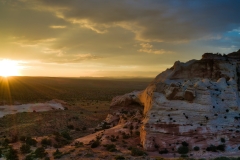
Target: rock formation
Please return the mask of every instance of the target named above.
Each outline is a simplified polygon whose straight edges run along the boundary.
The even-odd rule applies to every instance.
[[[140,129],[140,138],[144,149],[148,151],[157,151],[177,152],[178,148],[183,145],[187,146],[191,151],[196,146],[203,150],[211,151],[217,150],[229,152],[240,150],[240,63],[240,50],[226,55],[207,53],[203,55],[201,60],[193,60],[183,63],[178,61],[174,63],[173,67],[159,74],[149,85],[143,92],[133,92],[113,99],[111,107],[114,110],[120,110],[123,108],[131,108],[132,104],[137,104],[143,108],[143,116]],[[116,116],[112,120],[116,123],[118,119]],[[108,116],[108,122],[110,122]]]

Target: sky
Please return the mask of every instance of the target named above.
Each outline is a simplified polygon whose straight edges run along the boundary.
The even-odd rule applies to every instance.
[[[0,0],[0,61],[9,62],[14,63],[18,70],[18,75],[27,76],[75,77],[154,77],[161,72],[172,66],[175,61],[185,62],[192,59],[201,59],[201,55],[206,52],[221,53],[229,53],[240,49],[240,19],[239,12],[240,0]],[[9,72],[7,67],[0,65],[0,72]]]

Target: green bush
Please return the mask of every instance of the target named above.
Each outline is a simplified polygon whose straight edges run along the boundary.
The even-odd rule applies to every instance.
[[[181,154],[186,154],[190,151],[189,150],[187,146],[180,146],[178,149],[178,153]]]
[[[30,151],[30,145],[26,144],[22,144],[22,146],[20,148],[21,153],[26,154],[26,153],[30,153],[31,149]]]

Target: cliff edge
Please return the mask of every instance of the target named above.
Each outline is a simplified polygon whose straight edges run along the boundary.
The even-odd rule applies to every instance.
[[[126,108],[133,103],[138,104],[143,107],[143,116],[140,127],[140,139],[144,149],[148,151],[159,151],[160,153],[179,152],[179,148],[184,148],[190,150],[219,151],[232,152],[240,150],[240,62],[240,50],[226,55],[207,53],[203,54],[202,59],[198,60],[191,60],[185,63],[177,61],[172,67],[159,74],[149,85],[143,92],[135,92],[114,98],[112,104],[112,109],[120,108],[124,106]]]

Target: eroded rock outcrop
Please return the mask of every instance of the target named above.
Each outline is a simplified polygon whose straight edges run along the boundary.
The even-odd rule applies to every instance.
[[[143,117],[141,122],[140,137],[144,149],[149,151],[164,150],[170,152],[176,152],[183,142],[187,142],[190,150],[197,146],[202,150],[209,149],[209,146],[224,146],[226,151],[238,151],[240,148],[240,91],[240,50],[227,55],[223,55],[207,53],[203,55],[201,60],[194,60],[184,63],[177,61],[172,68],[168,69],[157,76],[145,90],[140,93],[131,93],[114,99],[112,103],[112,108],[123,107],[129,107],[134,102],[144,106]]]

